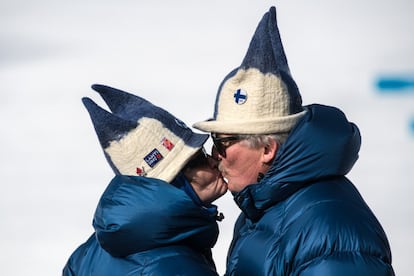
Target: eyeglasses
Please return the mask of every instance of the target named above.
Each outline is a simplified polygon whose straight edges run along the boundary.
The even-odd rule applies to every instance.
[[[244,139],[242,136],[233,136],[221,137],[217,137],[216,134],[212,134],[211,136],[213,141],[213,143],[217,151],[221,156],[226,157],[226,149],[237,142]]]
[[[209,155],[208,155],[203,147],[194,155],[186,165],[185,167],[188,168],[193,168],[205,166],[209,165],[209,160],[208,162]]]

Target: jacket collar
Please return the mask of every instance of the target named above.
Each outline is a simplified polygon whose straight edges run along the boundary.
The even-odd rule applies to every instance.
[[[299,190],[318,180],[330,177],[344,175],[348,173],[358,158],[361,141],[360,133],[356,125],[348,121],[342,111],[334,107],[314,104],[306,107],[306,114],[291,132],[287,140],[280,148],[270,169],[259,183],[251,184],[240,192],[234,194],[234,200],[247,217],[255,221],[260,219],[268,208],[286,199]]]

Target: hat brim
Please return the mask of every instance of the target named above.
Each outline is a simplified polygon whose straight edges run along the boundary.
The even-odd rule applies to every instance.
[[[302,110],[304,111],[298,113],[287,116],[275,118],[267,119],[269,118],[253,120],[245,121],[230,121],[210,119],[210,120],[194,123],[193,127],[202,131],[206,132],[215,133],[238,134],[265,134],[284,133],[288,132],[296,125],[297,121],[305,115],[306,110]]]

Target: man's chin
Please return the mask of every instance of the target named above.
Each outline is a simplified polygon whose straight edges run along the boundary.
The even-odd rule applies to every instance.
[[[227,182],[228,185],[227,186],[228,189],[233,195],[239,192],[237,188],[236,190],[236,187],[233,187],[233,185],[231,183]]]

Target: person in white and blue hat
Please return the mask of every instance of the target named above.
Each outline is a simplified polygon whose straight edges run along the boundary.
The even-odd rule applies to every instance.
[[[116,176],[111,181],[99,201],[93,220],[94,232],[86,242],[76,249],[69,259],[63,270],[63,276],[82,275],[109,275],[218,275],[210,252],[218,237],[218,226],[216,221],[224,218],[212,202],[227,191],[227,186],[217,168],[217,161],[205,153],[203,146],[209,135],[194,133],[180,120],[163,109],[138,96],[111,87],[93,84],[92,88],[100,94],[108,106],[111,112],[99,107],[91,98],[82,98],[83,102],[89,113],[105,156]]]
[[[355,187],[345,175],[351,170],[358,157],[361,141],[360,133],[356,125],[348,121],[343,112],[334,107],[317,104],[303,106],[299,90],[290,72],[277,25],[275,7],[271,7],[259,23],[242,64],[225,77],[217,93],[213,118],[193,124],[195,128],[211,133],[221,172],[228,182],[228,189],[233,193],[235,202],[242,211],[235,224],[233,239],[228,252],[226,275],[279,275],[359,275],[363,276],[394,275],[389,243],[382,227]]]

